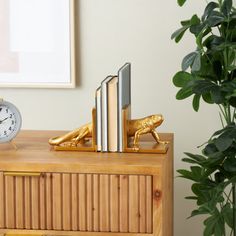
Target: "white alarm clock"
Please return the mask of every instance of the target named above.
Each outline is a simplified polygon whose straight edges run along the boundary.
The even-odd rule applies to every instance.
[[[9,102],[5,101],[2,99],[0,99],[0,143],[10,142],[19,132],[21,127],[22,121],[21,115],[19,111],[16,107],[16,106]]]

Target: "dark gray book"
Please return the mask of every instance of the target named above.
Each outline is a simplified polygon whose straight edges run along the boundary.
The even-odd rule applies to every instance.
[[[119,152],[123,152],[124,147],[123,140],[123,125],[124,127],[122,116],[122,110],[126,108],[128,108],[128,119],[131,119],[131,109],[130,111],[131,105],[131,65],[130,63],[126,63],[118,72],[118,150]]]

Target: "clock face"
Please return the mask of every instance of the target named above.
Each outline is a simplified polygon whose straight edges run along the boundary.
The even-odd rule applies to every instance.
[[[21,122],[21,117],[20,113],[16,107],[12,104],[8,102],[4,101],[3,101],[1,102],[0,103],[0,143],[7,142],[11,141],[17,134],[20,130],[22,121]]]

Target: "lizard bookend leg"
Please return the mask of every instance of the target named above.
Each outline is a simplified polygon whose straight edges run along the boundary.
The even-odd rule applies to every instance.
[[[162,144],[166,144],[169,142],[165,141],[160,141],[159,135],[158,134],[156,130],[152,130],[151,133],[154,138],[155,139],[157,143]]]
[[[160,138],[156,130],[152,130],[151,133],[153,137],[156,141],[158,143],[160,143]]]
[[[135,132],[134,140],[133,145],[134,143],[134,150],[139,150],[139,143],[140,135],[145,134],[150,132],[150,128],[142,128]]]
[[[88,135],[89,131],[89,130],[86,126],[84,129],[83,127],[80,131],[80,132],[77,137],[73,138],[73,139],[70,144],[71,146],[75,146],[75,147],[80,143],[84,144],[85,142],[85,137]]]

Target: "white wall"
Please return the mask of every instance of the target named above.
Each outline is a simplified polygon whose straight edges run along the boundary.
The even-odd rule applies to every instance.
[[[179,27],[179,21],[188,18],[193,14],[201,11],[206,1],[190,0],[184,8],[179,8],[174,0],[167,0],[163,1],[151,0],[75,0],[77,4],[76,9],[77,32],[78,82],[78,87],[72,90],[54,89],[0,89],[0,96],[16,104],[21,111],[23,118],[23,129],[56,129],[71,130],[91,120],[91,109],[94,103],[94,92],[100,82],[106,75],[116,73],[118,68],[127,61],[132,62],[132,105],[133,119],[155,113],[162,113],[165,117],[165,122],[159,130],[163,132],[175,132],[175,169],[186,167],[181,161],[183,151],[198,152],[196,146],[207,140],[214,130],[220,126],[217,108],[203,104],[198,114],[192,110],[190,100],[182,101],[175,101],[176,88],[172,84],[172,76],[180,68],[181,58],[195,48],[192,37],[187,37],[179,46],[170,40],[171,33]],[[186,220],[193,208],[192,203],[184,200],[184,196],[190,194],[189,182],[176,177],[175,182],[175,236],[198,236],[202,234],[201,218]]]

